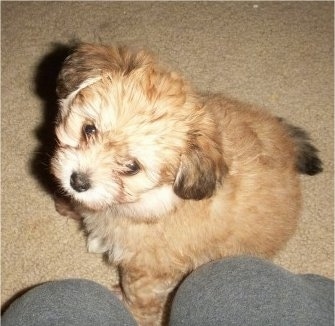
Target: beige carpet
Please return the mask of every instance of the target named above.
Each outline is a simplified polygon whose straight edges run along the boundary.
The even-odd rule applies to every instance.
[[[121,42],[146,46],[158,53],[164,61],[181,70],[199,89],[224,92],[228,95],[264,106],[277,114],[309,130],[324,162],[324,173],[314,177],[302,177],[305,205],[298,232],[276,259],[278,263],[295,272],[320,274],[333,277],[333,30],[333,2],[86,2],[1,2],[2,21],[2,152],[2,303],[5,304],[22,290],[48,280],[75,277],[91,279],[109,286],[115,281],[115,271],[98,256],[86,253],[84,237],[77,222],[60,216],[54,210],[51,185],[47,178],[47,168],[44,164],[46,152],[52,144],[52,120],[54,116],[54,78],[65,49],[54,44],[64,44],[73,39],[106,43]]]

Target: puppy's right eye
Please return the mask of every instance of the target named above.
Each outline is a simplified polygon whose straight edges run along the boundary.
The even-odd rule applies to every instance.
[[[87,124],[83,126],[83,132],[86,137],[90,137],[95,135],[97,131],[97,130],[94,124]]]
[[[140,166],[137,160],[131,160],[124,165],[126,169],[127,170],[123,171],[123,174],[128,176],[132,176],[136,174],[140,171]]]

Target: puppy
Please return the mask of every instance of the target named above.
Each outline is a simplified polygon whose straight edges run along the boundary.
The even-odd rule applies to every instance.
[[[180,75],[158,64],[151,54],[141,50],[137,51],[124,47],[111,47],[82,43],[65,61],[58,80],[59,112],[56,127],[58,146],[52,160],[52,171],[64,192],[70,196],[75,212],[81,216],[88,233],[88,251],[99,253],[107,253],[111,261],[120,268],[123,299],[140,325],[160,325],[166,317],[168,297],[186,275],[204,263],[227,256],[244,254],[271,257],[283,246],[295,230],[301,207],[301,196],[298,173],[313,175],[323,170],[315,148],[304,131],[264,111],[218,95],[203,95],[196,93]]]

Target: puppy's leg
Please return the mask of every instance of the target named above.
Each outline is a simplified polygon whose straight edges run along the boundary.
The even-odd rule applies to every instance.
[[[110,248],[107,246],[102,238],[95,236],[94,237],[91,233],[88,237],[87,242],[87,249],[89,253],[96,253],[101,254],[107,252]]]
[[[121,281],[124,299],[124,301],[140,326],[159,326],[167,324],[168,304],[168,298],[178,283],[181,276],[174,278],[167,278],[167,274],[163,275],[153,275],[150,270],[134,270],[121,270]]]
[[[54,197],[55,206],[56,210],[60,215],[68,217],[74,219],[79,220],[82,218],[78,212],[76,212],[76,211],[73,204],[69,198],[55,194]]]

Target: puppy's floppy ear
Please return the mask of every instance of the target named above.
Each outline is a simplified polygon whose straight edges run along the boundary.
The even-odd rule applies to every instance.
[[[139,70],[147,69],[147,67],[152,65],[154,60],[150,54],[142,50],[134,50],[124,46],[113,47],[97,44],[82,43],[74,47],[71,54],[66,59],[63,64],[62,69],[58,77],[57,88],[57,94],[60,99],[66,98],[70,93],[74,91],[86,80],[107,74],[111,76],[118,74],[119,75],[129,75]]]
[[[192,137],[193,138],[187,148],[186,153],[182,153],[180,164],[173,187],[175,193],[180,197],[184,199],[193,199],[198,200],[211,197],[216,189],[217,183],[221,182],[224,175],[227,171],[227,167],[223,159],[222,151],[218,136],[216,134],[217,140],[205,134],[199,134],[197,131],[197,135]]]

